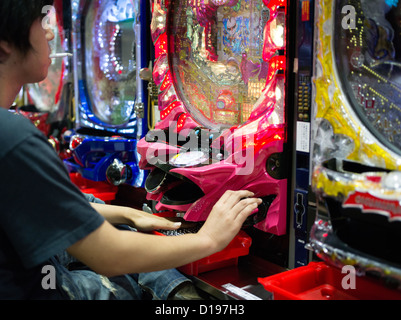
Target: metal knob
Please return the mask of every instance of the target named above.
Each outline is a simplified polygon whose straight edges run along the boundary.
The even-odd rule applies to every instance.
[[[109,183],[113,184],[113,185],[117,186],[126,182],[129,178],[131,169],[120,160],[118,159],[114,159],[112,163],[109,166],[106,171],[106,177]]]

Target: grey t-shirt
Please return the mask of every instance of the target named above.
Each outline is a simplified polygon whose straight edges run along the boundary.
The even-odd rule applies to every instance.
[[[100,226],[104,220],[90,205],[79,189],[70,182],[68,172],[63,163],[45,137],[28,119],[0,108],[0,299],[27,299],[58,298],[60,293],[56,290],[43,290],[41,283],[43,278],[42,267],[48,263],[50,258],[86,236]]]

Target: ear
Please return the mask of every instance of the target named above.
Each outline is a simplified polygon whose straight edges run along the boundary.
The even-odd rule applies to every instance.
[[[6,41],[2,40],[0,40],[0,63],[4,62],[10,55],[12,52],[12,48],[10,44]]]

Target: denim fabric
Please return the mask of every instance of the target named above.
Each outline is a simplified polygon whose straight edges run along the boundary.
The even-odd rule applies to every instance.
[[[70,270],[71,266],[78,262],[66,252],[64,252],[51,260],[56,269],[56,277],[57,285],[65,295],[66,299],[77,300],[140,300],[149,298],[145,293],[151,293],[153,300],[166,300],[172,291],[183,282],[190,282],[190,280],[175,269],[146,273],[134,274],[108,278],[85,268],[81,269]]]
[[[168,269],[170,270],[156,271],[158,272],[142,273],[136,274],[139,286],[151,294],[154,300],[167,300],[171,292],[176,288],[182,283],[186,282],[190,282],[190,280],[175,269]]]
[[[95,203],[105,204],[106,203],[102,200],[98,198],[97,198],[92,194],[83,193],[85,197],[87,200],[87,201]]]

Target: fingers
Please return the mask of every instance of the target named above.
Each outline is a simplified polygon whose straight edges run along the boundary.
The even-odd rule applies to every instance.
[[[169,223],[165,223],[158,225],[160,226],[154,229],[172,230],[176,230],[180,228],[181,226],[181,222],[170,222]]]
[[[154,222],[154,227],[153,229],[172,230],[176,230],[180,228],[182,224],[181,222],[175,221],[170,221],[169,219],[158,217],[159,218],[158,220]]]
[[[171,230],[176,230],[180,228],[193,228],[197,225],[196,224],[195,222],[186,221],[181,218],[172,217],[168,217],[164,218],[165,217],[159,217],[160,221],[159,219],[156,229]]]
[[[253,197],[254,195],[254,193],[250,191],[246,190],[239,190],[237,191],[227,190],[223,195],[220,200],[223,203],[232,203],[233,205],[242,199],[245,198]]]
[[[235,220],[242,225],[245,221],[248,216],[254,213],[254,212],[262,202],[262,200],[258,198],[248,198],[240,201],[234,206],[233,211],[237,215],[234,217],[234,221]]]
[[[233,221],[237,224],[242,225],[246,218],[253,213],[262,202],[262,200],[258,198],[254,198],[254,193],[246,190],[233,191],[229,190],[224,193],[220,200],[216,203],[217,207],[224,208],[221,213],[225,218]]]
[[[175,230],[181,227],[181,222],[175,221],[171,221],[163,217],[159,217],[155,215],[147,214],[139,218],[135,219],[134,224],[135,227],[138,231],[147,232],[160,229],[165,230]]]
[[[217,248],[222,249],[229,243],[238,232],[242,226],[246,218],[261,204],[262,200],[254,197],[254,193],[246,190],[241,190],[237,191],[226,191],[215,204],[206,221],[198,233],[201,237],[205,237],[209,243],[213,243]]]

